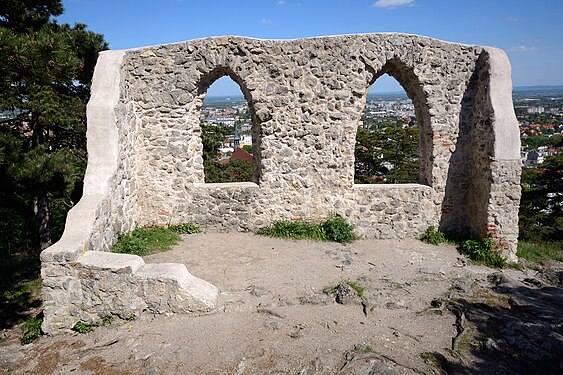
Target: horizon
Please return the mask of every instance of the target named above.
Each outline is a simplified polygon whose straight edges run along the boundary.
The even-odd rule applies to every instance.
[[[211,2],[193,2],[182,0],[164,0],[160,1],[138,0],[133,7],[130,3],[104,0],[63,0],[65,12],[55,19],[60,23],[85,23],[91,31],[103,34],[111,49],[126,49],[177,42],[208,37],[233,35],[263,39],[292,39],[338,35],[394,32],[419,35],[456,43],[498,47],[506,52],[512,65],[513,86],[563,85],[563,70],[560,65],[563,60],[563,25],[558,18],[563,12],[563,1],[545,0],[533,3],[525,0],[476,0],[469,2],[430,0],[359,0],[351,3],[338,0],[327,0],[321,4],[311,0],[248,0],[241,2],[218,0]],[[397,82],[380,77],[374,90],[379,92],[402,91]],[[216,95],[235,95],[239,89],[230,84],[219,83]]]

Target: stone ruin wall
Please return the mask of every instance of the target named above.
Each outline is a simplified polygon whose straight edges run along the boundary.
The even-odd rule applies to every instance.
[[[493,235],[511,260],[515,258],[520,190],[519,132],[511,101],[510,66],[504,52],[493,48],[448,43],[420,36],[397,34],[370,34],[278,41],[233,37],[216,37],[124,51],[104,51],[98,60],[88,112],[88,162],[83,199],[70,213],[62,240],[42,253],[46,333],[69,327],[77,321],[94,321],[107,314],[124,316],[147,309],[158,312],[181,311],[205,311],[213,307],[218,291],[178,265],[147,265],[138,257],[105,253],[121,233],[143,225],[194,222],[206,229],[236,231],[253,230],[281,219],[319,220],[337,212],[357,227],[357,233],[366,238],[417,238],[429,225],[474,236]],[[356,131],[370,85],[385,72],[397,79],[413,101],[420,133],[421,162],[419,184],[379,185],[354,185],[354,151]],[[200,110],[208,85],[227,74],[241,87],[253,116],[254,183],[205,184],[204,179],[200,122]]]

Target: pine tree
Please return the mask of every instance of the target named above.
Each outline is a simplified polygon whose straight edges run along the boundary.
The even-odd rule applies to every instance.
[[[2,182],[0,189],[0,212],[5,220],[34,213],[36,218],[38,247],[44,250],[51,242],[51,207],[53,203],[69,207],[77,200],[71,196],[81,181],[85,165],[86,149],[85,131],[86,127],[85,107],[89,97],[90,83],[98,53],[108,47],[102,35],[87,30],[85,24],[58,24],[53,18],[63,13],[61,0],[30,0],[24,1],[0,0],[0,111],[4,117],[0,121],[0,175]],[[11,230],[19,223],[13,222],[14,226],[4,225],[0,230]]]

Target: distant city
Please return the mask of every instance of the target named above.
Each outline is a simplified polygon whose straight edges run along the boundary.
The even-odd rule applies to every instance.
[[[513,102],[516,115],[519,123],[522,142],[521,158],[524,166],[531,167],[542,163],[545,157],[556,154],[561,152],[561,146],[551,145],[550,138],[563,133],[563,86],[529,86],[527,87],[515,87],[513,91]],[[390,126],[416,127],[416,118],[413,104],[404,92],[392,92],[394,93],[368,94],[360,125],[366,129],[373,129]],[[237,127],[240,147],[252,145],[252,122],[246,100],[241,96],[211,96],[206,98],[202,110],[201,120],[207,124],[221,126]],[[227,135],[220,151],[227,155],[234,151],[234,135]]]

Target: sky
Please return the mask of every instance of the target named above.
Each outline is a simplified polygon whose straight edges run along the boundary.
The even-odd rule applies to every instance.
[[[91,31],[103,34],[111,49],[124,49],[175,42],[212,36],[233,35],[269,39],[290,39],[306,37],[361,33],[398,32],[422,35],[452,42],[499,47],[506,51],[512,64],[514,86],[545,85],[563,85],[563,0],[205,0],[62,0],[66,12],[57,18],[60,23],[84,22]],[[233,81],[221,79],[210,88],[209,95],[236,95],[241,91]],[[402,90],[392,78],[380,77],[369,92],[388,92]]]

